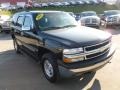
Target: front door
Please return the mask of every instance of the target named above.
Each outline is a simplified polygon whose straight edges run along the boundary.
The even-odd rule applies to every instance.
[[[37,46],[38,40],[35,36],[37,35],[32,32],[33,27],[33,23],[32,18],[31,16],[25,16],[24,22],[22,28],[24,28],[24,29],[21,34],[22,38],[23,36],[24,47],[25,47],[30,50],[33,54],[36,54],[38,51],[38,47]],[[24,30],[26,29],[31,29],[29,30]]]

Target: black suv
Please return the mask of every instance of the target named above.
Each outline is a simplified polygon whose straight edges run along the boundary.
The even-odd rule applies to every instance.
[[[115,51],[111,42],[111,38],[112,38],[111,34],[108,33],[103,31],[87,27],[81,26],[79,26],[73,17],[66,12],[60,11],[31,11],[27,12],[28,11],[24,12],[17,13],[13,16],[11,24],[12,31],[11,32],[12,38],[14,42],[14,46],[17,53],[18,52],[24,51],[30,54],[36,58],[41,64],[45,77],[51,82],[55,82],[60,74],[60,73],[65,72],[70,72],[75,74],[93,71],[97,70],[109,62],[113,55]]]

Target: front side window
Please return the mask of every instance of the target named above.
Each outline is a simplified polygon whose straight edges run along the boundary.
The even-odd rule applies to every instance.
[[[18,26],[22,27],[24,19],[24,17],[23,16],[19,16],[17,22]]]
[[[56,13],[55,11],[54,13],[50,13],[40,14],[36,14],[35,19],[36,17],[36,21],[40,29],[40,30],[44,31],[45,30],[50,30],[59,28],[63,28],[75,26],[77,25],[77,23],[74,18],[70,15],[69,14],[69,13],[62,12],[58,12]]]

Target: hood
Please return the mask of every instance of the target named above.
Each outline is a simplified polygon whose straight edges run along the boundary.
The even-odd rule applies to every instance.
[[[108,33],[103,31],[87,27],[81,26],[77,26],[79,27],[68,28],[53,30],[48,31],[44,31],[44,34],[48,34],[45,36],[48,36],[48,39],[54,40],[67,46],[67,47],[74,48],[87,46],[92,45],[99,43],[100,43],[111,38],[111,34]]]
[[[113,18],[119,19],[120,18],[120,14],[115,14],[117,15],[112,15],[108,16],[105,18],[107,22],[108,21],[111,20]]]
[[[117,15],[111,15],[107,17],[120,17],[120,14],[115,14]]]
[[[87,16],[85,17],[81,17],[81,20],[87,19],[91,19],[89,18],[94,19],[100,20],[101,19],[97,16]]]

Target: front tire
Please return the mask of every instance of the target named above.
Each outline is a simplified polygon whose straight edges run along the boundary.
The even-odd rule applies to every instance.
[[[18,44],[16,39],[14,39],[13,42],[15,51],[17,52],[15,53],[21,53],[20,50],[20,46]]]
[[[42,69],[45,76],[47,80],[51,82],[51,83],[55,83],[56,82],[58,78],[58,74],[59,70],[58,69],[58,65],[56,60],[57,60],[53,54],[49,53],[48,54],[44,54],[42,58]]]

